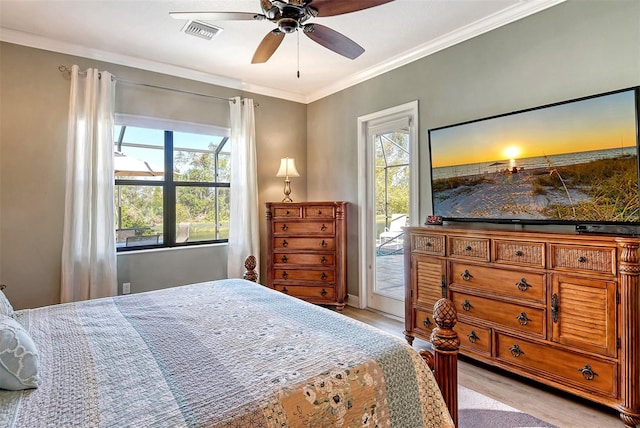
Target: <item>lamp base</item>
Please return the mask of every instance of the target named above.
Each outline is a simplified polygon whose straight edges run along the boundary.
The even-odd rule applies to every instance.
[[[284,202],[293,202],[289,195],[291,194],[290,179],[289,181],[288,176],[286,180],[285,178],[284,187],[284,192],[285,198],[281,201]]]

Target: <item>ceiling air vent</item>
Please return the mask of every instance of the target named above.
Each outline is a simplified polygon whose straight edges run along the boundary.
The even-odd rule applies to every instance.
[[[199,37],[207,40],[211,40],[215,35],[222,31],[222,28],[196,21],[189,21],[182,30],[187,34]]]

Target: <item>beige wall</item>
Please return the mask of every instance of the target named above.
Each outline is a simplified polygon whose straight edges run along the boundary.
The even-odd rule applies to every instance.
[[[334,199],[350,201],[354,206],[358,202],[356,122],[358,117],[415,100],[419,102],[420,223],[431,210],[430,180],[427,129],[633,86],[640,84],[640,2],[635,0],[570,0],[552,8],[470,40],[308,105],[307,147],[309,199]],[[348,292],[352,295],[359,295],[357,209],[353,206],[349,213],[348,272]],[[328,173],[327,165],[331,165],[331,171],[345,171],[340,174]]]
[[[121,66],[1,42],[0,47],[0,282],[8,285],[6,293],[16,308],[32,307],[57,303],[59,299],[60,265],[64,202],[65,152],[69,89],[69,80],[58,70],[58,66],[77,64],[82,68],[93,67],[109,71],[122,80],[141,82],[224,97],[240,96],[253,98],[259,105],[255,112],[260,206],[267,201],[279,201],[282,197],[282,180],[275,177],[281,156],[298,158],[301,177],[295,179],[295,193],[300,200],[306,198],[306,106],[301,104]],[[118,285],[130,281],[133,293],[193,282],[226,277],[226,245],[120,254],[118,257]],[[173,92],[118,83],[116,93],[116,112],[138,114],[224,126],[229,124],[228,103],[224,101]],[[261,236],[265,233],[263,208],[261,214]]]

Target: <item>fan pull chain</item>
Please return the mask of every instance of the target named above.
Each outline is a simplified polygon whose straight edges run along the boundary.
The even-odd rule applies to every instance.
[[[297,77],[299,80],[300,76],[300,36],[299,38],[300,32],[298,31],[296,31],[297,35]]]

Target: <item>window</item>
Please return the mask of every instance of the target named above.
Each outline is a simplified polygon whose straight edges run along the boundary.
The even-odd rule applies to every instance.
[[[114,158],[115,180],[114,200],[116,220],[116,244],[118,251],[146,248],[171,247],[207,243],[228,242],[230,188],[230,146],[226,129],[196,127],[198,132],[174,123],[167,123],[174,127],[170,130],[137,126],[120,122],[115,127]]]

